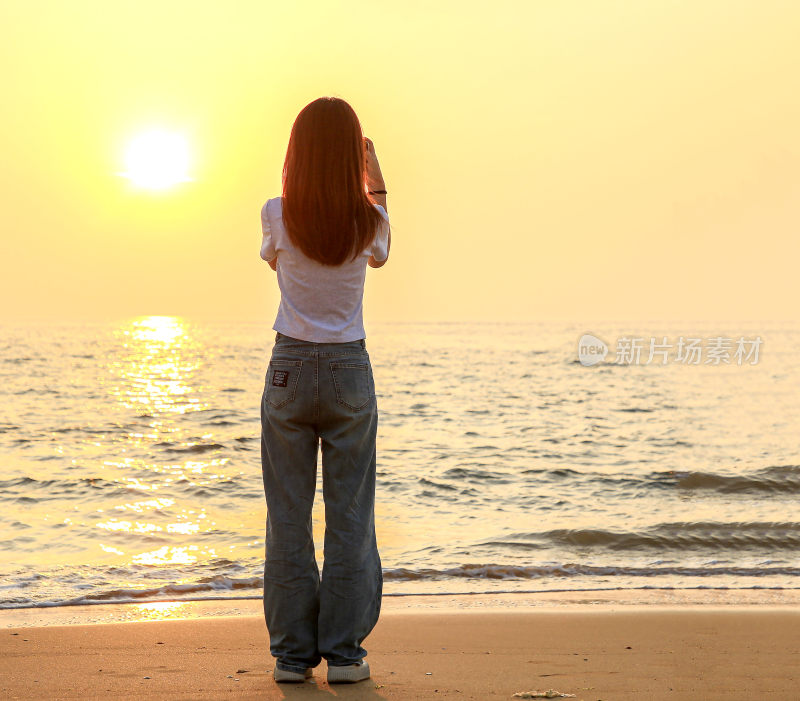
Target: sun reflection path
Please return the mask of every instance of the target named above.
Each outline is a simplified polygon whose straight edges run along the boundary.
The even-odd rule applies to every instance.
[[[172,343],[181,337],[185,335],[185,327],[181,319],[177,317],[163,316],[148,316],[136,320],[132,322],[132,335],[138,341],[157,341],[163,343]]]
[[[206,408],[192,382],[202,360],[202,346],[192,335],[189,325],[179,317],[159,316],[149,316],[136,319],[115,330],[114,334],[120,344],[120,355],[109,362],[109,371],[119,382],[110,389],[120,404],[127,409],[140,409],[153,417],[163,414],[181,414]]]
[[[190,545],[186,546],[166,546],[152,551],[141,553],[133,557],[131,561],[136,564],[153,565],[190,565],[197,562],[200,548],[195,545]],[[215,552],[211,550],[212,556]]]
[[[169,601],[167,602],[155,602],[139,604],[136,607],[138,615],[136,620],[163,620],[173,618],[190,617],[187,615],[191,608],[191,602],[179,602]]]
[[[158,568],[195,566],[198,561],[216,558],[216,549],[197,542],[205,532],[217,528],[203,509],[192,509],[180,499],[187,486],[199,487],[208,482],[227,478],[224,467],[228,459],[210,455],[205,459],[195,456],[191,460],[175,462],[173,452],[191,450],[198,441],[214,441],[214,435],[206,431],[197,436],[195,423],[185,421],[185,415],[210,408],[200,378],[209,353],[192,326],[178,316],[147,316],[131,320],[113,330],[116,349],[106,360],[107,391],[119,409],[147,421],[147,427],[129,431],[119,449],[118,459],[103,461],[110,480],[126,486],[128,493],[118,502],[97,509],[98,520],[94,525],[110,543],[99,544],[107,555],[119,555],[126,564]],[[153,540],[168,540],[167,544],[153,549]],[[165,611],[155,608],[152,613],[157,617]]]

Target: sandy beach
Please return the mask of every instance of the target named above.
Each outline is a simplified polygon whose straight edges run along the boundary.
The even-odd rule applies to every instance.
[[[279,685],[272,679],[273,659],[268,653],[268,634],[262,617],[246,616],[108,624],[5,628],[0,634],[0,691],[4,698],[64,699],[69,698],[179,699],[242,698],[276,699],[324,696],[354,699],[428,699],[432,698],[509,699],[516,693],[552,690],[586,701],[606,701],[678,699],[711,701],[752,698],[793,701],[800,697],[800,608],[752,606],[686,607],[651,606],[596,610],[545,607],[539,610],[386,611],[366,643],[373,678],[358,684],[327,686],[324,663],[315,669],[313,681],[300,685]]]

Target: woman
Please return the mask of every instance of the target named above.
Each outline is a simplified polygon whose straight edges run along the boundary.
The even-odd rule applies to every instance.
[[[385,187],[372,142],[363,137],[359,120],[350,105],[341,99],[325,97],[312,102],[301,111],[292,128],[283,171],[283,197],[270,199],[262,209],[262,256],[277,273],[281,299],[273,330],[277,331],[261,403],[261,455],[267,512],[264,608],[276,681],[305,681],[324,656],[328,663],[328,682],[356,682],[371,676],[362,642],[375,626],[380,614],[383,577],[374,524],[377,412],[373,374],[365,342],[362,303],[366,266],[381,267],[389,257],[390,239]],[[321,444],[326,526],[323,573],[320,581],[312,534],[312,509],[316,486],[317,456]]]

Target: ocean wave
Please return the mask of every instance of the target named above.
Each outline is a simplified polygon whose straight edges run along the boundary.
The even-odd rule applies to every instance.
[[[215,450],[224,450],[225,446],[218,443],[193,443],[179,444],[167,442],[160,442],[155,445],[166,452],[180,454],[200,454]]]
[[[711,489],[724,493],[749,492],[777,492],[800,493],[800,465],[780,465],[767,467],[749,474],[724,475],[705,472],[687,472],[675,473],[675,486],[681,489]]]
[[[63,600],[52,600],[35,602],[18,597],[0,601],[0,609],[8,609],[34,607],[74,606],[108,603],[140,603],[144,600],[155,601],[178,598],[182,599],[205,592],[228,592],[238,590],[254,589],[263,587],[263,577],[252,577],[238,579],[219,575],[192,583],[172,583],[163,586],[143,589],[129,588],[112,589]]]
[[[483,470],[474,468],[454,467],[445,471],[441,476],[445,478],[471,480],[491,480],[495,483],[503,483],[511,481],[514,476],[504,473],[495,471]]]
[[[449,491],[456,490],[459,488],[453,485],[437,482],[423,477],[418,480],[419,484]]]
[[[700,585],[694,587],[651,584],[636,587],[629,584],[630,578],[647,577],[659,578],[668,575],[704,578],[728,576],[732,578],[743,577],[800,576],[800,567],[694,567],[672,566],[664,567],[597,566],[574,563],[539,566],[523,566],[503,564],[465,564],[453,567],[412,569],[408,568],[385,569],[382,576],[386,582],[438,582],[450,580],[496,581],[500,580],[515,581],[576,578],[576,586],[565,588],[499,590],[493,587],[466,592],[462,590],[421,592],[383,592],[387,596],[523,593],[539,593],[652,589],[676,590],[705,589],[735,590],[756,589],[788,590],[800,587],[759,585],[742,586]],[[175,601],[181,602],[215,600],[261,599],[261,592],[247,595],[248,591],[263,590],[263,577],[257,576],[236,578],[224,575],[215,575],[192,582],[170,583],[148,588],[112,588],[71,598],[39,600],[17,595],[0,600],[0,609],[40,608]],[[600,587],[580,587],[577,580],[582,577],[619,577],[625,579],[627,585]]]
[[[666,549],[706,548],[721,549],[763,548],[780,549],[795,549],[800,547],[800,522],[711,522],[679,522],[659,524],[642,531],[613,531],[605,529],[557,529],[533,535],[551,543],[563,546],[599,546],[615,550],[631,550],[651,548]]]
[[[0,489],[4,492],[0,500],[5,500],[11,498],[17,498],[21,491],[25,492],[24,496],[19,498],[29,499],[36,502],[51,499],[60,499],[65,494],[71,494],[77,492],[83,493],[89,490],[127,489],[127,485],[119,482],[107,480],[99,477],[87,477],[72,479],[55,478],[51,479],[37,479],[27,476],[23,476],[0,481]],[[36,490],[36,496],[29,496],[32,490]],[[44,494],[38,493],[43,490]]]
[[[731,473],[719,473],[707,471],[689,471],[671,470],[655,471],[648,474],[611,474],[595,471],[582,471],[567,467],[551,468],[530,468],[520,472],[525,475],[535,475],[540,480],[561,480],[568,478],[576,483],[587,482],[620,489],[641,490],[655,489],[704,490],[723,494],[744,493],[777,493],[800,494],[800,465],[789,464],[769,466],[749,472]],[[543,458],[557,459],[563,456],[547,453]],[[445,475],[461,476],[451,470]]]
[[[525,566],[494,564],[467,564],[445,569],[427,568],[416,569],[400,568],[384,570],[384,579],[389,581],[434,580],[457,578],[482,579],[536,579],[548,577],[602,576],[654,577],[668,575],[700,577],[719,576],[719,575],[757,577],[780,575],[800,576],[800,567],[690,567],[686,566],[648,567],[640,567],[616,565],[600,566],[573,563],[542,566],[533,565]]]

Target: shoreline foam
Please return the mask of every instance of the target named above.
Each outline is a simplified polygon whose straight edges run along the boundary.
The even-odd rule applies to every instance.
[[[747,589],[596,589],[592,590],[565,590],[542,592],[437,593],[421,594],[383,595],[382,615],[396,612],[433,613],[485,611],[595,610],[600,611],[640,608],[644,610],[667,608],[708,610],[712,608],[753,607],[764,609],[800,609],[800,590]],[[121,602],[68,606],[17,608],[0,610],[0,628],[104,624],[142,621],[191,620],[204,618],[262,616],[262,601],[260,597],[138,602]]]

